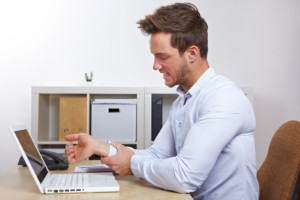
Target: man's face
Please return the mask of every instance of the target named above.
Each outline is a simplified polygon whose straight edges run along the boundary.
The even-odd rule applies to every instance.
[[[156,33],[151,35],[150,42],[150,48],[151,52],[154,56],[154,60],[153,69],[158,71],[163,74],[163,77],[167,86],[172,87],[176,85],[185,86],[187,83],[187,79],[190,74],[190,69],[187,61],[185,57],[184,58],[185,54],[181,55],[180,54],[177,48],[172,47],[170,41],[171,37],[171,33]]]

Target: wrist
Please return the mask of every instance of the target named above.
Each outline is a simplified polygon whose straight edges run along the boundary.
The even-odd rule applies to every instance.
[[[110,144],[107,143],[99,140],[94,140],[96,141],[94,147],[94,152],[96,155],[103,156],[108,156],[110,147]]]

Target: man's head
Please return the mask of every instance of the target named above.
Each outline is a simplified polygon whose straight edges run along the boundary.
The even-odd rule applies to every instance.
[[[161,32],[171,33],[171,45],[179,50],[180,54],[183,54],[190,46],[194,45],[199,47],[200,51],[200,55],[203,59],[207,59],[208,45],[208,36],[207,31],[208,27],[204,19],[200,15],[197,8],[193,4],[187,3],[177,3],[167,6],[161,7],[154,12],[154,14],[146,16],[145,19],[141,20],[137,22],[142,31],[148,34],[153,34]]]

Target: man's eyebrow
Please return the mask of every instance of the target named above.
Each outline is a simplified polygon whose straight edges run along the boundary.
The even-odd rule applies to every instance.
[[[161,52],[156,52],[158,53],[154,53],[154,55],[169,55],[167,53]]]

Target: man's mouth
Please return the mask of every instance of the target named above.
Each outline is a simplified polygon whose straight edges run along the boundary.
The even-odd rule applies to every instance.
[[[170,74],[167,72],[160,72],[163,74],[163,78],[166,80],[170,78]]]

